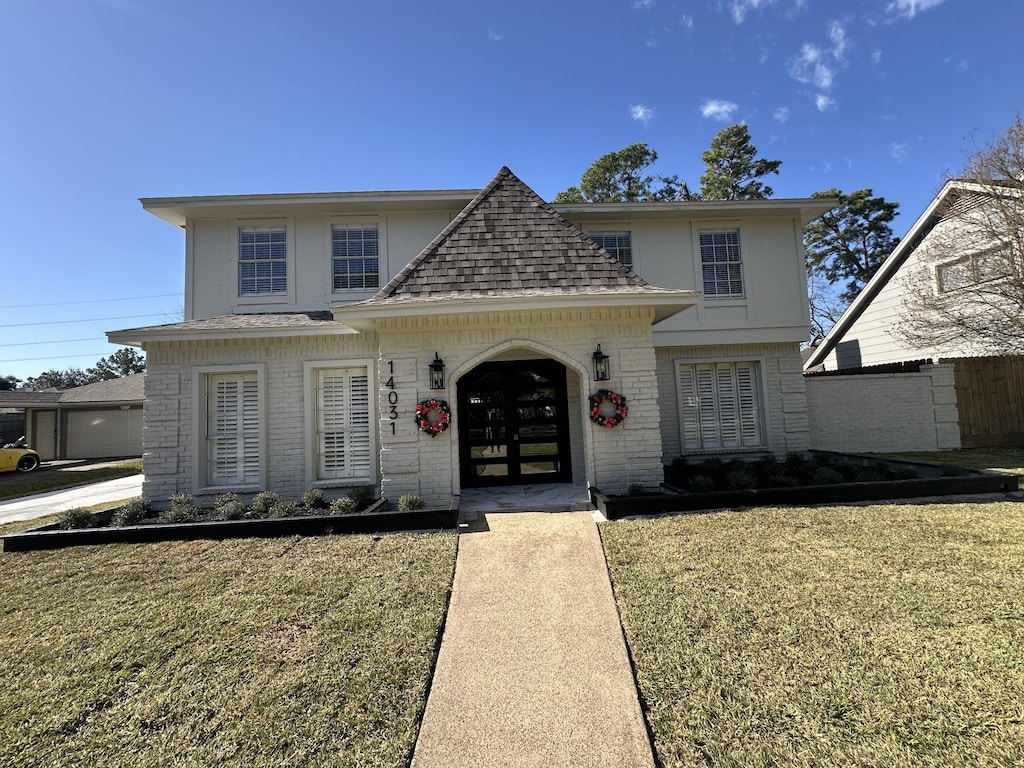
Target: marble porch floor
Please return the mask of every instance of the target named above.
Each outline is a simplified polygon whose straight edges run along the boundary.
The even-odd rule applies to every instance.
[[[513,486],[463,489],[460,506],[461,510],[469,513],[537,511],[541,512],[590,511],[595,509],[590,502],[586,483],[565,483],[563,484],[532,484]]]

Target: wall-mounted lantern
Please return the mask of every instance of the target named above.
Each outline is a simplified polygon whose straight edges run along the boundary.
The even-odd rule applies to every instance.
[[[597,348],[593,354],[592,358],[593,364],[593,375],[594,381],[606,381],[610,379],[610,373],[609,356],[602,352],[600,344],[598,344]]]
[[[435,358],[433,362],[429,364],[429,388],[435,390],[444,389],[444,363],[439,357],[435,350]]]

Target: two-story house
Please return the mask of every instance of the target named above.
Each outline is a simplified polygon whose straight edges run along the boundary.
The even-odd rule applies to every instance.
[[[323,487],[339,496],[352,485],[374,485],[392,501],[409,492],[441,505],[462,489],[497,484],[586,483],[610,492],[661,482],[663,463],[681,454],[788,452],[808,449],[808,427],[799,348],[809,323],[801,232],[803,224],[829,209],[834,201],[818,199],[549,205],[504,168],[483,190],[396,191],[142,199],[143,208],[185,231],[186,298],[183,322],[110,332],[110,341],[143,347],[147,354],[144,493],[158,502],[181,490],[204,498],[228,490],[245,493],[268,489],[294,499],[307,487]]]

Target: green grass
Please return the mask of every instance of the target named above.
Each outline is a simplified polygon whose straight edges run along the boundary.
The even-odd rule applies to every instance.
[[[987,469],[1024,475],[1024,448],[979,448],[937,452],[912,452],[877,454],[881,457],[936,464],[941,464],[972,469]]]
[[[38,475],[30,474],[18,475],[15,480],[0,484],[0,500],[6,500],[109,480],[142,473],[142,461],[132,461],[112,466],[80,471],[59,471],[55,473]]]
[[[1024,505],[1004,502],[987,504],[911,505],[756,510],[609,523],[600,529],[658,755],[665,766],[1020,766],[1024,748]]]
[[[21,768],[40,766],[204,766],[406,766],[422,712],[454,565],[455,534],[399,535],[184,542],[94,547],[0,555],[0,746],[0,765]]]

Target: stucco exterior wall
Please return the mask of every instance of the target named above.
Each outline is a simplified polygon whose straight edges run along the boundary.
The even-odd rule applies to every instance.
[[[682,454],[679,403],[676,362],[759,361],[759,368],[766,449],[781,457],[788,453],[805,451],[810,447],[808,416],[798,344],[748,344],[742,345],[676,347],[660,347],[656,349],[658,384],[660,389],[661,419],[661,440],[666,464]]]
[[[847,452],[927,451],[961,448],[956,401],[954,367],[951,363],[922,366],[920,373],[805,377],[810,431],[810,447],[814,449]]]

